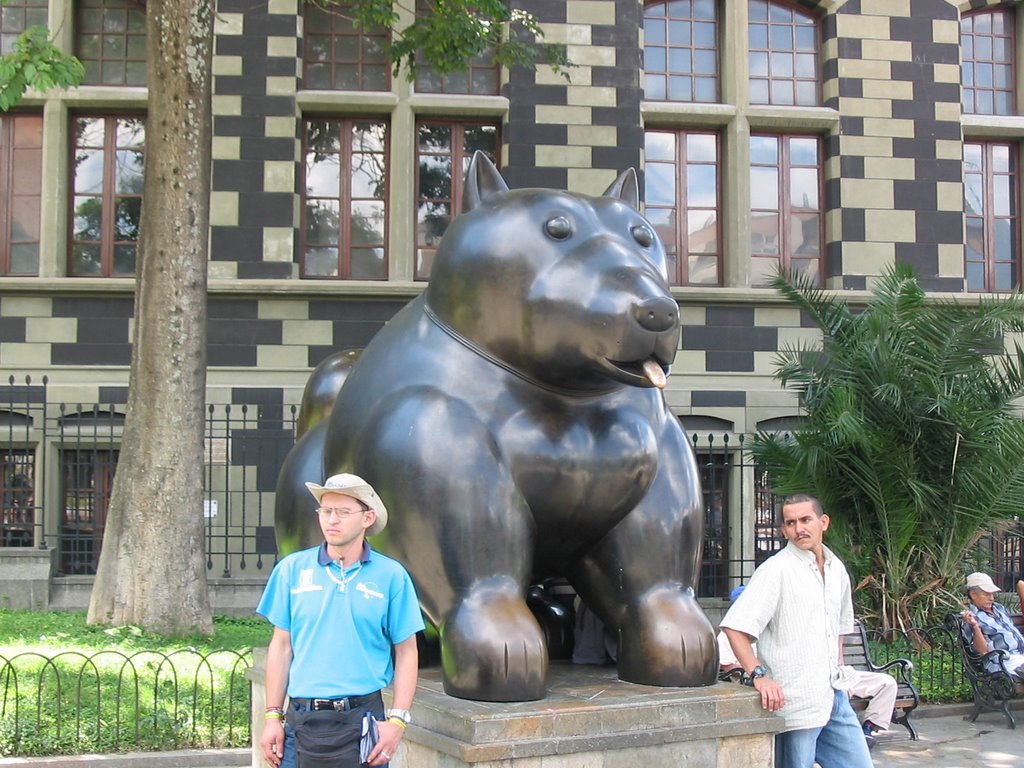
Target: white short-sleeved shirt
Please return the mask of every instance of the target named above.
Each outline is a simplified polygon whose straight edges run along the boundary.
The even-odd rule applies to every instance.
[[[757,657],[767,667],[769,676],[782,687],[786,702],[780,713],[785,719],[786,731],[823,726],[829,720],[834,699],[833,690],[847,687],[848,683],[840,669],[839,658],[840,635],[854,631],[854,618],[849,576],[842,562],[826,546],[823,577],[818,569],[813,552],[804,551],[791,543],[756,569],[746,588],[722,619],[721,626],[744,632],[757,640]]]

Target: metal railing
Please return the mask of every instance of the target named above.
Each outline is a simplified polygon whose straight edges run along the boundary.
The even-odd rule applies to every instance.
[[[58,548],[58,575],[91,575],[97,566],[123,428],[125,405],[53,402],[48,399],[48,380],[16,382],[12,376],[0,390],[0,546]],[[294,443],[297,408],[278,404],[208,404],[204,434],[205,467],[204,478],[207,565],[211,573],[225,578],[242,573],[267,573],[276,561],[277,550],[273,526],[273,496],[280,464]]]
[[[7,657],[0,655],[0,755],[43,755],[166,750],[193,747],[246,747],[250,741],[250,686],[245,674],[253,665],[252,654],[222,650],[203,654],[188,648],[168,653],[149,650],[104,650],[89,654],[68,650],[51,655],[30,651]]]
[[[17,382],[12,376],[0,390],[0,546],[52,546],[59,549],[58,570],[61,575],[90,574],[95,572],[123,427],[123,405],[50,402],[47,380]],[[276,562],[277,550],[273,524],[273,500],[279,468],[294,442],[297,407],[263,403],[235,404],[211,403],[206,410],[204,479],[207,563],[210,574],[223,577],[254,573],[264,576]],[[704,493],[705,538],[698,593],[701,597],[726,597],[734,586],[746,582],[758,564],[783,546],[774,517],[778,499],[770,493],[767,474],[751,460],[746,447],[752,436],[725,432],[690,433]],[[980,557],[997,580],[1008,585],[1024,574],[1024,522],[984,539],[979,546]],[[245,391],[253,400],[260,400],[260,389]],[[267,400],[281,397],[275,389]]]

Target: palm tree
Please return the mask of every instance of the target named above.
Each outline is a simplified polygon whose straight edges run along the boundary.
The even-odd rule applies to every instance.
[[[822,328],[823,342],[784,349],[778,356],[776,378],[799,393],[807,417],[792,435],[758,434],[750,452],[767,470],[778,493],[806,491],[817,495],[833,516],[829,541],[850,567],[862,613],[878,618],[884,628],[920,626],[939,606],[950,607],[959,597],[962,563],[981,536],[1024,511],[1024,423],[1014,402],[1024,395],[1024,352],[1015,340],[1008,354],[1007,335],[1024,331],[1024,298],[1018,293],[965,305],[926,296],[908,265],[898,265],[880,278],[864,310],[853,310],[843,299],[819,289],[799,274],[778,273],[771,285]]]

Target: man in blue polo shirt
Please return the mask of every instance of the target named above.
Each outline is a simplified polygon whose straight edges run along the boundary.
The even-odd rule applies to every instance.
[[[290,768],[319,765],[359,768],[359,746],[366,713],[371,711],[379,722],[377,743],[362,759],[371,766],[385,766],[395,753],[409,720],[418,674],[416,635],[424,626],[415,590],[407,571],[397,562],[371,549],[365,538],[377,534],[387,525],[387,510],[372,487],[354,474],[332,475],[323,485],[305,483],[318,503],[317,513],[325,541],[319,546],[293,553],[280,561],[272,573],[256,610],[275,626],[266,657],[266,722],[259,744],[269,765]],[[385,717],[380,690],[393,683],[393,705]],[[285,694],[290,701],[285,711]]]

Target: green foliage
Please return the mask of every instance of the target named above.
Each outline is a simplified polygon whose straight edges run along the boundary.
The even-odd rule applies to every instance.
[[[963,561],[982,533],[1018,516],[1024,507],[1024,425],[1013,403],[1024,394],[1024,352],[1017,343],[1010,354],[1002,352],[1006,335],[1024,330],[1024,298],[1018,293],[968,306],[927,297],[908,266],[900,265],[882,277],[863,311],[853,311],[843,299],[820,290],[800,276],[778,275],[772,285],[823,329],[823,344],[785,348],[778,356],[776,378],[799,393],[807,418],[791,436],[760,434],[752,443],[752,455],[766,467],[777,493],[809,492],[818,496],[833,519],[828,541],[845,559],[860,589],[858,601],[865,616],[881,618],[884,628],[922,625],[929,616],[957,608]]]
[[[7,111],[19,102],[28,88],[44,92],[56,87],[65,88],[79,84],[84,76],[84,67],[77,58],[65,54],[50,42],[46,27],[33,26],[22,33],[17,39],[10,52],[0,58],[0,111]]]
[[[215,636],[168,640],[134,627],[105,628],[86,625],[83,613],[0,612],[0,755],[43,755],[174,749],[185,747],[235,747],[248,746],[250,694],[245,672],[252,664],[251,648],[268,644],[271,627],[261,618],[215,618]]]
[[[390,28],[393,33],[387,53],[397,76],[404,65],[409,80],[415,79],[418,68],[417,56],[440,75],[465,70],[470,61],[488,56],[503,67],[547,65],[567,79],[570,65],[564,46],[541,42],[544,34],[535,16],[520,10],[510,9],[504,0],[430,0],[417,4],[417,13],[412,23],[403,27],[392,0],[306,0],[330,12],[352,19],[358,29]]]

